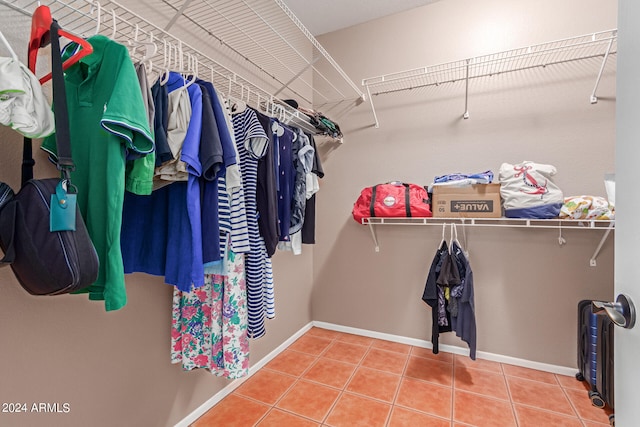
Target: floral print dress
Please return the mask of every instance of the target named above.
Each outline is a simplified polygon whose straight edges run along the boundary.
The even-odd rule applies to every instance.
[[[210,370],[213,374],[231,379],[240,378],[248,374],[249,364],[249,344],[247,330],[247,300],[244,255],[234,253],[230,248],[228,235],[222,249],[224,254],[221,274],[205,274],[205,285],[189,292],[183,292],[174,287],[171,336],[171,363],[181,363],[184,370],[202,368]]]

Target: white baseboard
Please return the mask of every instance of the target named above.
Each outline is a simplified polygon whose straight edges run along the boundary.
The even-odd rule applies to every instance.
[[[256,372],[264,366],[314,326],[320,328],[405,344],[425,348],[433,348],[432,343],[429,341],[345,326],[317,321],[313,321],[306,325],[250,368],[248,376],[233,381],[214,395],[181,421],[174,427],[188,427],[217,403],[231,393]],[[577,372],[576,368],[548,364],[486,352],[477,351],[477,358],[524,367],[557,374],[573,376]],[[443,352],[469,356],[469,349],[451,345],[442,344],[438,347]]]
[[[374,338],[391,341],[423,348],[433,348],[432,343],[428,341],[356,328],[323,322],[313,321],[313,326],[331,330]],[[517,358],[481,351],[476,351],[477,358],[529,368],[557,374],[573,376],[577,373],[577,368],[554,365]],[[444,352],[469,356],[469,349],[452,345],[440,344],[439,349]]]
[[[244,382],[294,342],[308,331],[313,326],[313,322],[310,322],[295,333],[280,345],[252,366],[250,367],[248,375],[240,379],[234,380],[202,404],[186,417],[176,424],[175,427],[188,427],[225,397],[230,394]]]

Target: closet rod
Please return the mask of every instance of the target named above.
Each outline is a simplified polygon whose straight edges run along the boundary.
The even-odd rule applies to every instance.
[[[202,78],[211,79],[217,89],[227,96],[243,100],[256,108],[278,117],[282,122],[302,128],[305,132],[316,133],[315,128],[301,112],[292,108],[268,92],[189,45],[175,37],[113,0],[100,2],[101,16],[91,14],[98,2],[83,0],[54,0],[43,3],[48,5],[54,17],[69,31],[85,36],[94,32],[100,18],[100,33],[110,36],[114,33],[114,23],[116,39],[122,43],[122,40],[133,41],[134,34],[138,34],[140,39],[156,43],[158,47],[157,52],[151,59],[152,67],[159,68],[157,64],[164,64],[168,62],[163,46],[168,45],[173,47],[172,51],[176,52],[176,46],[180,46],[180,60],[188,63],[191,57],[196,57],[199,67],[207,70],[196,73]],[[0,0],[0,5],[4,5],[30,17],[40,2],[28,0]]]
[[[455,82],[464,80],[468,86],[468,80],[536,68],[601,57],[604,58],[592,96],[592,101],[603,71],[608,56],[617,52],[617,29],[612,29],[520,48],[429,66],[412,69],[363,79],[362,84],[371,95],[380,95]],[[376,129],[379,125],[372,96],[369,96],[369,101],[374,114]],[[468,92],[468,88],[465,95],[465,105]],[[465,116],[469,115],[466,108]]]

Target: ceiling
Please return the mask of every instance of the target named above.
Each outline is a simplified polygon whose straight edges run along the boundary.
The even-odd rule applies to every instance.
[[[407,10],[434,2],[439,0],[311,0],[283,0],[287,5],[314,36],[319,35]]]

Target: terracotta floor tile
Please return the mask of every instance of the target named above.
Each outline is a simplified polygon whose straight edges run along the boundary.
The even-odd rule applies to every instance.
[[[313,420],[321,422],[326,416],[336,400],[340,393],[338,390],[318,384],[301,380],[296,383],[275,406],[277,407]]]
[[[401,376],[364,367],[359,367],[354,374],[345,390],[391,403],[394,398],[400,382]]]
[[[505,375],[528,379],[537,381],[542,382],[553,385],[558,385],[558,381],[556,380],[556,376],[552,373],[531,369],[524,367],[506,364],[501,364]]]
[[[503,373],[501,363],[482,359],[471,360],[468,356],[458,355],[457,353],[454,357],[454,363],[456,367],[462,366],[475,369],[479,369],[501,374]]]
[[[286,349],[266,365],[267,368],[275,370],[295,376],[299,376],[314,363],[317,358],[313,356],[295,351]]]
[[[270,407],[266,405],[232,394],[225,398],[216,405],[195,422],[191,426],[198,427],[218,427],[223,419],[225,427],[242,427],[251,426],[258,422],[268,411]]]
[[[408,355],[372,348],[371,348],[365,356],[361,363],[362,366],[373,368],[396,374],[401,374],[404,370]]]
[[[395,406],[392,410],[390,421],[387,425],[389,427],[406,427],[410,426],[431,427],[450,427],[450,421],[414,411],[400,407]]]
[[[310,335],[304,335],[301,337],[288,347],[289,349],[313,355],[318,356],[330,345],[332,341],[324,338],[317,337]]]
[[[567,388],[579,390],[583,390],[588,391],[590,388],[589,384],[585,381],[578,381],[573,375],[571,376],[565,375],[555,374],[557,380],[563,388]]]
[[[278,409],[272,409],[264,419],[257,424],[257,427],[320,427],[319,423],[301,417]],[[224,424],[222,423],[218,425]]]
[[[308,335],[326,339],[333,340],[343,334],[337,331],[317,327],[313,327],[304,334]]]
[[[373,341],[373,338],[352,334],[344,333],[336,338],[337,340],[350,343],[355,344],[366,346],[370,346]]]
[[[534,381],[513,377],[506,377],[511,397],[513,402],[572,416],[576,415],[564,394],[563,389],[558,385],[555,386]]]
[[[581,419],[600,423],[609,424],[608,417],[612,412],[609,407],[599,408],[593,406],[587,392],[582,390],[565,389],[564,391],[573,405],[578,415]]]
[[[412,346],[404,344],[385,340],[374,339],[371,346],[374,348],[382,349],[383,350],[392,351],[404,354],[409,354]]]
[[[469,369],[465,367],[456,366],[454,370],[454,388],[458,390],[463,390],[499,399],[509,400],[509,396],[504,376],[503,375],[477,369]]]
[[[478,427],[513,427],[517,426],[511,406],[509,402],[481,396],[467,392],[454,390],[454,420],[458,422],[464,423]]]
[[[395,404],[415,410],[446,418],[450,418],[451,414],[452,396],[452,388],[441,386],[436,384],[408,378],[402,380]]]
[[[325,422],[326,425],[336,427],[385,427],[391,408],[391,405],[371,399],[353,394],[345,393],[338,400]]]
[[[431,359],[410,356],[404,375],[405,376],[435,383],[446,386],[452,386],[453,380],[453,366],[452,364]]]
[[[356,365],[346,363],[323,357],[320,357],[316,362],[302,377],[307,380],[321,383],[333,387],[341,389],[345,386],[356,368]]]
[[[542,426],[565,427],[582,427],[582,422],[576,417],[567,416],[552,412],[542,410],[520,405],[514,405],[515,412],[519,427],[538,427]]]
[[[368,347],[335,340],[323,354],[323,357],[327,357],[333,359],[349,363],[359,364],[362,359],[368,350]]]
[[[271,405],[275,404],[278,399],[287,391],[296,380],[294,377],[266,369],[261,369],[252,376],[237,389],[233,393],[246,397],[252,398],[261,402]]]
[[[420,357],[427,358],[440,361],[442,362],[453,363],[453,358],[454,358],[452,353],[446,353],[441,351],[437,354],[433,354],[432,349],[423,348],[414,346],[411,350],[411,356],[415,356]]]

